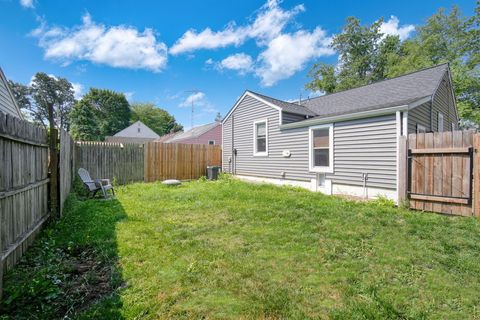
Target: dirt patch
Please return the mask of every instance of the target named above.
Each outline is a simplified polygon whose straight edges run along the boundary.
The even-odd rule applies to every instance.
[[[109,264],[101,261],[93,248],[76,248],[69,256],[67,263],[70,267],[70,272],[66,274],[65,280],[61,285],[63,293],[67,296],[73,298],[73,303],[66,311],[64,308],[65,314],[76,313],[88,308],[91,304],[105,296],[109,295],[115,290],[115,286],[112,280],[113,276],[113,267]]]

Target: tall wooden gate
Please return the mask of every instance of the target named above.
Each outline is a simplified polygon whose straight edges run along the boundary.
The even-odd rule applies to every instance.
[[[478,204],[480,204],[480,186],[478,177],[474,179],[475,172],[480,170],[480,164],[478,152],[480,137],[472,131],[456,131],[452,132],[410,134],[406,143],[407,165],[406,190],[412,209],[467,216],[480,215]]]

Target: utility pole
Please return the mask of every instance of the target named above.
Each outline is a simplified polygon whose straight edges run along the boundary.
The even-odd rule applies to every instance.
[[[194,100],[192,97],[191,104],[191,128],[193,128],[194,124]],[[189,90],[184,92],[189,93],[192,95],[202,92],[196,89],[192,89],[194,90]]]

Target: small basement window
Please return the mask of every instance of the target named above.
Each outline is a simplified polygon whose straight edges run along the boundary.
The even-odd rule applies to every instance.
[[[329,124],[327,125],[323,125],[310,128],[309,133],[310,146],[309,147],[309,155],[310,171],[319,172],[333,172],[333,124]]]
[[[267,156],[268,154],[268,120],[266,119],[257,121],[254,122],[254,156]]]
[[[215,145],[215,141],[213,140],[209,140],[208,143],[208,145]]]

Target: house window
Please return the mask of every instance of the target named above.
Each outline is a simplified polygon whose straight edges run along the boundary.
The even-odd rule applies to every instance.
[[[208,143],[208,145],[215,145],[215,141],[213,140],[209,140]]]
[[[254,122],[254,156],[267,156],[268,154],[268,122],[265,118],[265,120],[261,120],[257,121]]]
[[[319,172],[333,172],[333,124],[311,127],[309,131],[309,157],[310,171]]]
[[[443,114],[439,112],[438,115],[438,123],[437,128],[438,132],[443,132],[444,130],[444,116]]]
[[[417,123],[416,132],[419,133],[426,133],[426,127],[422,125],[418,124]]]

